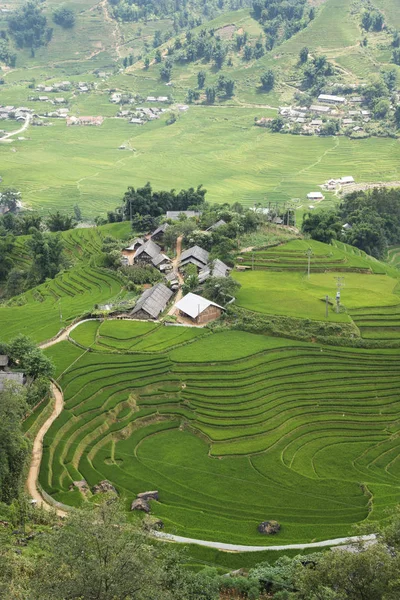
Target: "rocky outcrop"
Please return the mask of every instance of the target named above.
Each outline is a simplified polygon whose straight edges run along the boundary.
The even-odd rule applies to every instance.
[[[132,502],[131,507],[131,511],[136,510],[144,511],[144,512],[148,513],[150,512],[150,508],[149,503],[145,500],[140,498],[137,498]]]
[[[136,499],[132,502],[131,506],[131,510],[140,510],[149,513],[150,509],[149,500],[159,500],[159,495],[157,490],[153,490],[155,491],[150,491],[138,493]]]
[[[157,490],[153,491],[150,491],[144,492],[137,494],[137,498],[143,499],[146,500],[158,500],[159,498],[159,494]]]
[[[76,488],[82,493],[86,495],[89,491],[89,487],[86,481],[87,480],[80,480],[78,481],[73,481],[73,482],[69,487],[70,492]]]
[[[107,480],[102,480],[96,485],[92,488],[92,493],[95,494],[111,492],[117,495],[117,491],[113,485]]]
[[[278,533],[281,527],[279,523],[278,522],[274,520],[269,520],[271,521],[266,521],[261,523],[258,527],[258,529],[259,533],[269,535]]]

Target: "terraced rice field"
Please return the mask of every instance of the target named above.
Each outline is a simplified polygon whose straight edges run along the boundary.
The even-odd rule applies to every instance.
[[[271,544],[271,540],[257,533],[257,525],[265,519],[277,519],[283,526],[273,543],[304,542],[349,534],[352,523],[383,517],[385,509],[398,503],[400,476],[399,443],[399,407],[400,357],[397,351],[372,351],[331,348],[233,331],[212,334],[157,352],[86,352],[67,341],[46,351],[59,363],[59,380],[65,395],[65,409],[47,433],[40,476],[41,486],[58,501],[74,505],[85,502],[79,491],[68,491],[72,481],[84,478],[92,486],[105,477],[114,483],[128,505],[139,491],[159,489],[160,502],[152,502],[152,514],[164,520],[165,530],[196,538],[240,543]],[[116,333],[122,344],[133,339],[136,327],[138,340],[162,339],[160,328],[146,331],[142,324],[130,323],[131,331],[124,327]],[[96,334],[86,323],[82,336],[89,344]],[[112,337],[114,323],[109,322],[99,339]]]
[[[388,257],[387,259],[388,263],[397,268],[400,268],[400,246],[394,246],[389,249],[388,253]]]
[[[15,297],[5,305],[0,305],[1,339],[7,340],[20,333],[28,335],[35,341],[40,342],[51,338],[62,328],[94,308],[95,303],[104,303],[118,298],[121,293],[121,283],[117,275],[107,270],[94,267],[77,267],[70,270],[20,296]]]

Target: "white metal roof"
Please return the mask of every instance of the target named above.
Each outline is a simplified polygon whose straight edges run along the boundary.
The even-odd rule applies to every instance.
[[[220,308],[221,310],[225,310],[224,308],[217,304],[203,297],[196,294],[190,292],[180,300],[176,303],[175,308],[176,308],[188,315],[192,318],[196,318],[210,306],[214,306]]]

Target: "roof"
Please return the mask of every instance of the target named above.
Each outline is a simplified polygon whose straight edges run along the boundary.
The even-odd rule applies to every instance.
[[[169,257],[162,253],[157,254],[152,260],[152,264],[155,266],[157,266],[161,264],[162,262],[166,261],[170,262],[171,260]]]
[[[182,252],[180,259],[180,264],[184,263],[193,258],[195,262],[199,262],[203,266],[207,265],[209,257],[209,252],[200,247],[196,245]]]
[[[0,355],[0,366],[3,367],[7,366],[8,364],[9,359],[7,355]]]
[[[230,269],[222,260],[217,259],[211,264],[206,266],[200,270],[198,277],[200,283],[202,283],[211,276],[214,277],[226,277]]]
[[[320,192],[312,192],[308,194],[307,193],[307,198],[312,199],[314,199],[323,198],[323,194]]]
[[[343,103],[345,102],[345,98],[343,97],[333,95],[325,94],[320,94],[318,97],[318,101],[323,101],[334,102]]]
[[[148,313],[152,318],[157,318],[159,315],[165,308],[173,293],[168,287],[161,283],[160,283],[144,291],[137,302],[130,314],[133,315],[142,310]]]
[[[23,385],[24,375],[22,372],[0,372],[0,392],[4,390],[6,382],[10,382],[17,383]]]
[[[161,248],[150,239],[145,243],[139,247],[135,253],[134,258],[135,259],[143,253],[144,253],[148,254],[151,258],[155,258],[160,252]]]
[[[185,210],[181,210],[179,211],[167,211],[166,215],[166,219],[167,218],[174,220],[178,220],[179,216],[182,214],[188,217],[188,218],[200,216],[201,212],[197,211]]]
[[[203,297],[196,294],[190,292],[180,300],[176,303],[175,307],[189,316],[194,319],[200,315],[205,310],[210,306],[214,306],[220,308],[221,310],[225,310],[223,307]]]
[[[208,231],[217,229],[220,227],[227,224],[226,223],[223,219],[221,219],[219,220],[208,228],[205,230]]]
[[[135,248],[138,244],[141,246],[145,244],[144,240],[141,238],[135,238],[128,247],[124,248],[126,250],[135,250]]]
[[[354,178],[351,176],[340,177],[340,183],[344,184],[348,183],[352,183],[354,182]]]
[[[311,105],[310,107],[310,111],[319,112],[325,112],[327,113],[331,111],[330,107],[326,106],[315,105]]]
[[[152,237],[160,233],[164,233],[169,226],[169,224],[167,223],[165,223],[161,225],[151,234],[151,238]]]

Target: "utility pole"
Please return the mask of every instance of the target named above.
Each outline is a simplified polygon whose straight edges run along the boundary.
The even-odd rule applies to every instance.
[[[309,247],[307,251],[305,253],[308,259],[308,280],[310,277],[310,265],[311,257],[313,256],[313,252],[311,248]]]
[[[339,313],[340,307],[341,288],[344,286],[344,276],[337,276],[339,277],[335,277],[337,284],[336,303],[336,312]]]

